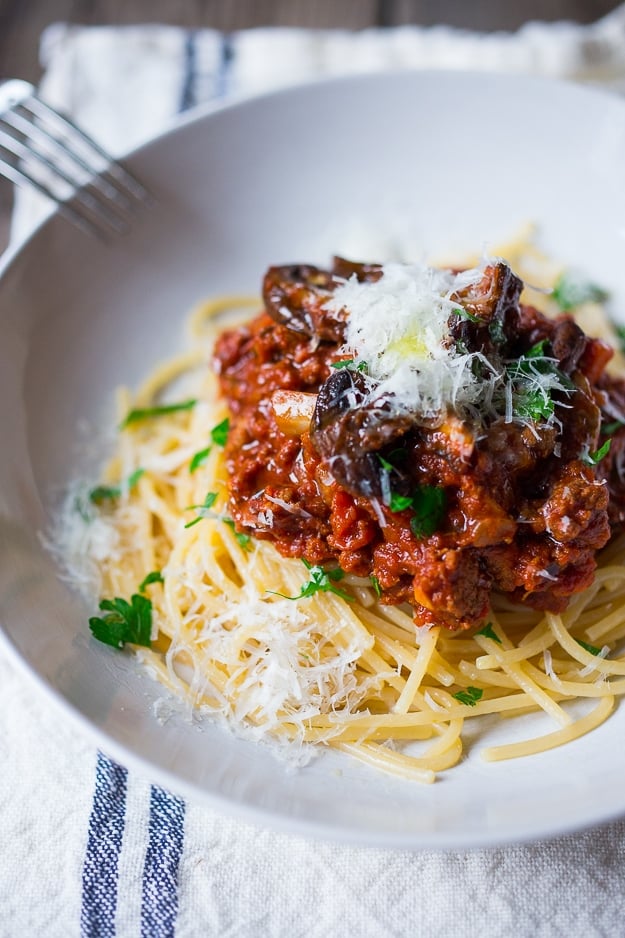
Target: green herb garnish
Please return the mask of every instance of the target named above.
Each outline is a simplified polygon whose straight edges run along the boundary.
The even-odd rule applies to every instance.
[[[458,691],[457,693],[452,694],[452,697],[461,703],[473,707],[483,697],[483,690],[469,685],[465,690]]]
[[[418,538],[429,537],[439,528],[444,516],[447,503],[447,497],[444,489],[434,486],[421,486],[414,494],[412,500],[412,507],[414,514],[410,522],[411,532]]]
[[[502,640],[496,633],[491,622],[488,622],[484,627],[476,632],[475,635],[480,635],[488,638],[502,645]]]
[[[545,348],[547,344],[547,339],[544,339],[536,343],[525,353],[524,358],[545,358]]]
[[[178,412],[192,409],[197,403],[197,399],[190,399],[179,403],[134,409],[129,412],[120,425],[120,429],[124,429],[130,425],[148,418],[156,417]]]
[[[513,406],[515,416],[536,421],[543,419],[548,420],[554,413],[555,404],[551,393],[555,390],[567,393],[576,390],[571,379],[559,369],[555,360],[545,355],[544,352],[547,340],[541,340],[515,361],[508,363],[506,370],[507,376],[513,384]]]
[[[549,392],[539,388],[535,389],[525,388],[515,394],[514,410],[516,416],[525,419],[529,419],[537,422],[542,419],[548,420],[553,415],[555,406]]]
[[[461,307],[457,307],[452,310],[452,312],[462,319],[469,320],[473,322],[481,322],[480,317]]]
[[[592,466],[596,465],[606,456],[610,449],[612,440],[608,438],[596,452],[584,454],[580,457],[583,462]]]
[[[330,367],[334,369],[347,369],[364,373],[368,372],[368,366],[366,362],[362,361],[356,365],[355,359],[347,359],[332,363],[331,363]]]
[[[402,495],[391,491],[389,505],[391,512],[396,513],[410,509],[413,513],[410,522],[411,531],[418,539],[432,535],[439,528],[445,513],[447,501],[445,489],[435,486],[424,485],[419,487],[409,496]],[[378,456],[385,469],[394,467]]]
[[[302,558],[303,563],[310,573],[310,580],[301,587],[299,595],[295,596],[290,596],[274,591],[266,591],[289,600],[296,600],[312,596],[319,592],[330,592],[335,594],[348,602],[353,602],[354,598],[344,591],[337,588],[334,584],[345,576],[343,569],[335,568],[328,571],[324,570],[320,565],[312,565]]]
[[[205,518],[206,517],[206,513],[214,504],[218,497],[218,493],[214,492],[208,492],[203,503],[198,505],[193,505],[187,506],[185,510],[200,510],[200,515],[185,525],[185,529],[189,528]]]
[[[213,444],[224,447],[227,441],[230,424],[229,418],[225,418],[209,432]],[[189,472],[193,473],[201,466],[205,463],[213,447],[210,445],[195,453],[190,462],[189,467]]]
[[[164,579],[160,571],[155,570],[148,573],[139,586],[139,592],[143,593],[148,585],[155,583],[164,583]]]
[[[405,496],[392,492],[389,505],[391,512],[395,513],[403,511],[412,506],[413,500],[413,496]]]
[[[593,656],[600,656],[602,649],[597,647],[580,639],[575,639],[578,644]]]
[[[236,540],[243,550],[249,550],[251,545],[251,536],[247,534],[235,531],[235,524],[233,519],[224,516],[221,520],[233,531]]]
[[[90,617],[89,626],[95,638],[104,643],[116,648],[122,648],[125,643],[149,647],[151,642],[152,616],[152,605],[150,600],[140,594],[133,594],[130,603],[123,599],[117,598],[110,600],[105,599],[100,602],[99,609],[108,613],[102,617]]]
[[[377,598],[380,598],[382,594],[382,590],[379,581],[378,577],[374,575],[369,576],[370,581]]]
[[[195,453],[190,462],[189,467],[189,472],[194,473],[199,467],[205,463],[210,453],[212,447],[209,446]]]
[[[602,425],[601,430],[602,434],[607,435],[612,435],[620,429],[625,426],[625,422],[618,420]]]
[[[377,454],[377,457],[382,467],[388,472],[394,471],[395,468],[392,463],[383,458],[380,454]]]
[[[601,303],[608,299],[608,294],[605,290],[590,282],[580,280],[570,273],[565,273],[560,276],[554,287],[552,296],[563,311],[569,311],[587,302]]]
[[[224,447],[226,443],[229,431],[230,423],[229,418],[226,418],[213,428],[210,433],[211,439],[214,444]]]
[[[132,473],[128,478],[125,484],[121,484],[114,486],[99,485],[89,491],[88,497],[91,502],[95,504],[100,504],[106,500],[114,500],[120,497],[124,491],[129,491],[134,488],[145,471],[142,467]]]

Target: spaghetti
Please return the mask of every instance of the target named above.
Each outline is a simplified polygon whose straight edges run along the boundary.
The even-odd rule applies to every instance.
[[[224,449],[230,413],[218,393],[216,378],[204,365],[217,324],[228,310],[245,305],[240,297],[205,303],[191,318],[193,351],[157,369],[133,398],[124,390],[119,397],[120,442],[99,486],[80,504],[80,534],[68,563],[75,573],[90,561],[90,582],[110,605],[114,598],[133,597],[133,610],[149,609],[148,641],[131,642],[145,666],[170,690],[197,712],[219,717],[244,737],[272,742],[285,754],[303,762],[319,745],[339,749],[377,769],[426,783],[461,760],[465,725],[487,715],[514,716],[541,712],[545,718],[539,734],[522,741],[486,748],[481,755],[490,762],[536,753],[575,739],[605,721],[625,687],[625,659],[614,657],[625,635],[625,535],[615,537],[599,557],[599,568],[591,585],[575,595],[560,613],[529,608],[495,592],[485,620],[455,633],[436,624],[419,626],[410,607],[383,603],[376,577],[362,576],[280,554],[272,542],[248,535],[232,518]],[[128,609],[103,605],[113,626]]]

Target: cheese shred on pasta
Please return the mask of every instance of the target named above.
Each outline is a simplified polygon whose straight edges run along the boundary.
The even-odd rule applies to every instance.
[[[427,783],[462,759],[465,723],[489,717],[487,732],[508,726],[505,718],[516,716],[524,741],[490,746],[481,753],[489,761],[519,757],[561,745],[593,729],[610,715],[616,698],[625,692],[625,659],[615,656],[625,636],[625,536],[605,550],[593,587],[574,598],[564,615],[544,614],[494,598],[488,626],[474,634],[416,627],[409,608],[380,605],[371,581],[346,575],[339,586],[353,601],[329,591],[295,599],[310,580],[310,570],[299,560],[282,558],[270,543],[236,535],[227,515],[226,473],[221,445],[210,440],[210,430],[228,417],[206,364],[214,321],[231,306],[240,308],[245,301],[233,297],[202,306],[191,319],[195,351],[159,368],[132,399],[126,391],[119,395],[119,422],[133,408],[146,408],[175,398],[172,386],[183,384],[198,402],[192,408],[138,421],[120,431],[117,449],[103,480],[120,487],[120,497],[91,508],[70,563],[76,576],[91,561],[88,584],[96,571],[99,597],[130,597],[150,571],[160,571],[162,579],[143,588],[152,605],[152,645],[136,652],[157,679],[196,712],[221,717],[242,736],[272,742],[302,762],[320,745],[341,750],[369,765],[403,778]],[[133,487],[123,485],[138,470],[144,470]],[[192,471],[192,463],[197,453],[205,454]],[[206,508],[207,493],[215,494]]]

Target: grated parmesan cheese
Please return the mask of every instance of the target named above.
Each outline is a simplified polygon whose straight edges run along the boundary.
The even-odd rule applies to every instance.
[[[551,392],[570,393],[571,388],[558,370],[556,360],[540,355],[509,361],[491,361],[481,352],[461,352],[450,338],[449,320],[454,311],[462,308],[456,294],[483,280],[485,267],[493,262],[485,260],[482,266],[458,273],[422,265],[386,264],[379,280],[359,282],[355,275],[337,287],[324,306],[336,314],[347,310],[345,353],[353,356],[356,367],[363,364],[369,389],[368,406],[389,406],[396,411],[417,414],[425,420],[439,419],[450,410],[462,417],[503,418],[508,423],[513,421],[529,427],[536,437],[535,419],[543,419],[547,425],[560,425],[551,402]],[[528,396],[535,402],[533,410],[527,404]]]
[[[446,343],[449,316],[460,305],[449,298],[453,293],[481,280],[484,270],[477,268],[457,274],[448,270],[392,263],[384,266],[381,278],[374,282],[358,282],[355,275],[337,288],[325,305],[336,313],[345,308],[349,311],[346,334],[346,346],[357,355],[356,361],[366,363],[369,376],[376,384],[375,393],[377,398],[391,399],[397,408],[418,410],[426,416],[438,414],[450,405],[458,409],[479,399],[481,383],[471,371],[476,354],[460,354]]]

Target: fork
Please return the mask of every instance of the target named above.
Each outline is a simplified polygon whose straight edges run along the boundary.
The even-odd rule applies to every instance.
[[[42,101],[31,84],[21,80],[8,80],[0,83],[0,174],[16,185],[29,186],[56,202],[60,213],[83,231],[105,240],[112,235],[128,231],[133,214],[142,204],[151,201],[151,197],[141,183],[66,116],[53,109]]]

